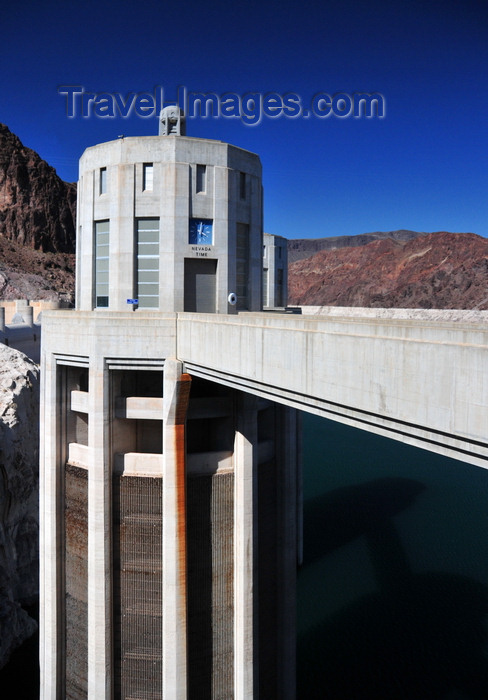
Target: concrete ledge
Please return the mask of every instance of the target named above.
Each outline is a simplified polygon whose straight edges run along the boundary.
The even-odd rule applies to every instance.
[[[228,451],[220,452],[192,453],[187,455],[187,473],[194,475],[209,475],[219,473],[232,472],[234,466],[233,453]]]
[[[87,392],[77,390],[73,390],[71,393],[71,410],[83,413],[88,413],[88,407],[89,393]]]
[[[430,309],[408,308],[382,308],[360,307],[320,306],[288,307],[300,312],[304,315],[317,315],[327,317],[358,318],[379,319],[402,319],[431,321],[481,323],[488,323],[488,311],[473,309]]]
[[[68,462],[75,465],[88,469],[89,467],[89,450],[88,446],[77,443],[70,443],[68,446]]]
[[[115,414],[116,418],[135,419],[140,419],[163,420],[163,398],[153,397],[116,397]]]
[[[151,453],[127,453],[123,454],[115,454],[114,467],[116,473],[126,476],[147,476],[162,477],[163,471],[163,455]]]
[[[124,362],[133,369],[143,365],[146,361],[156,369],[160,369],[166,357],[176,357],[176,313],[124,312],[110,312],[103,310],[84,312],[73,310],[43,311],[42,326],[44,331],[43,342],[43,353],[47,354],[84,356],[91,357],[102,355],[108,360],[117,361],[118,365],[114,369],[124,370]]]

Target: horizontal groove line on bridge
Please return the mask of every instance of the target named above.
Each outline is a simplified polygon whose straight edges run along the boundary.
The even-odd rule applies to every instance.
[[[330,317],[318,315],[300,315],[285,316],[291,323],[301,321],[307,323],[321,322],[331,324],[346,324],[369,325],[375,323],[392,327],[408,328],[417,327],[436,331],[440,329],[484,333],[488,333],[488,327],[485,322],[473,322],[445,321],[441,320],[434,322],[423,319],[403,319],[363,317]],[[242,321],[237,322],[235,314],[225,320],[221,316],[218,320],[221,325],[261,327],[274,327],[265,323],[261,324],[248,322],[246,318],[254,316],[251,311],[236,317]],[[187,316],[192,314],[191,322],[208,323],[213,314],[197,314],[193,312],[180,312],[176,314],[179,321],[189,321]],[[276,315],[270,316],[262,313],[259,318],[264,321],[281,321]]]
[[[261,330],[271,330],[304,333],[308,335],[314,334],[352,338],[361,338],[385,341],[385,340],[446,346],[462,347],[478,349],[488,349],[488,338],[486,344],[480,343],[471,343],[414,338],[399,336],[378,335],[359,333],[348,333],[340,331],[308,329],[302,328],[294,328],[252,324],[246,324],[230,323],[226,322],[221,324],[215,323],[212,324],[212,329],[217,327],[222,328],[229,326],[244,328],[255,328]],[[205,323],[205,320],[201,319],[200,323]],[[208,328],[208,320],[206,324]],[[193,318],[191,323],[194,323]]]
[[[415,438],[424,442],[453,450],[474,457],[488,460],[488,455],[483,455],[461,447],[449,447],[445,443],[426,437],[413,435],[394,426],[399,425],[419,431],[427,431],[437,436],[454,439],[472,446],[488,449],[488,443],[466,437],[456,437],[447,432],[413,423],[400,419],[393,419],[374,412],[358,408],[352,408],[344,404],[315,397],[298,391],[294,392],[276,387],[278,393],[274,393],[267,384],[254,379],[248,380],[220,370],[207,369],[192,363],[184,362],[185,370],[211,380],[217,381],[219,377],[236,388],[244,390],[255,389],[269,397],[276,402],[281,397],[297,405],[310,408],[310,401],[316,402],[315,406],[332,415],[347,417],[362,423],[384,429],[397,434]],[[345,416],[339,409],[360,415]],[[387,425],[378,425],[373,419],[384,421]]]

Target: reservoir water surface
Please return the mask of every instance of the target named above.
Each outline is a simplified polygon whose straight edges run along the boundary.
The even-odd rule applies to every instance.
[[[334,700],[442,700],[463,700],[488,697],[488,471],[311,415],[303,414],[304,477],[304,562],[298,576],[298,697]]]

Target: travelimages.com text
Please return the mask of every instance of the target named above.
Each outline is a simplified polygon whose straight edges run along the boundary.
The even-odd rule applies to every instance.
[[[381,93],[356,92],[351,94],[340,92],[332,94],[320,91],[306,102],[298,93],[290,92],[283,94],[276,92],[249,92],[242,95],[228,91],[221,95],[211,92],[190,92],[184,87],[178,87],[177,100],[164,102],[164,89],[157,85],[152,92],[130,92],[124,95],[118,92],[97,92],[89,91],[79,85],[58,86],[58,93],[65,97],[66,114],[68,118],[128,118],[135,115],[141,118],[152,118],[157,117],[165,104],[178,104],[187,119],[204,118],[228,118],[239,119],[246,125],[257,125],[265,118],[320,118],[384,118],[386,110],[386,101]]]

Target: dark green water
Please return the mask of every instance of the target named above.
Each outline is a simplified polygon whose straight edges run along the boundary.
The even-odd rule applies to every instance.
[[[302,699],[353,700],[371,698],[378,700],[464,700],[468,698],[488,698],[488,471],[319,418],[304,414],[304,524],[305,562],[299,574],[298,605],[298,698]]]

